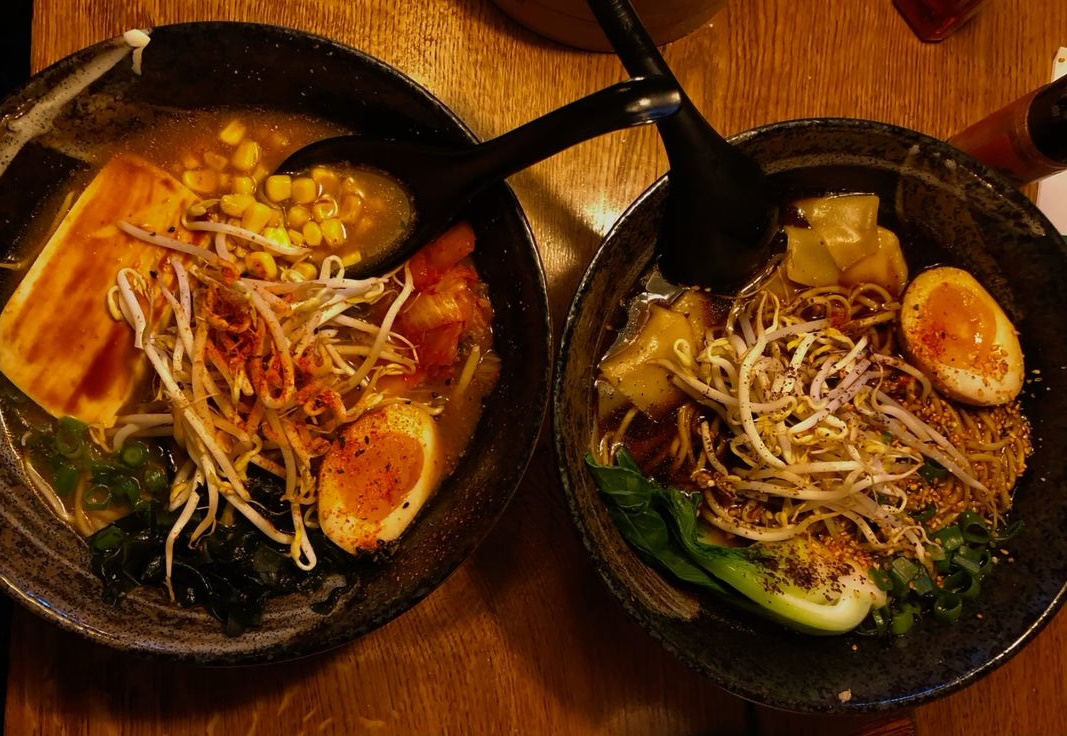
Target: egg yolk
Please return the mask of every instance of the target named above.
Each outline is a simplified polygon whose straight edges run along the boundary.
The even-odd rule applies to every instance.
[[[378,431],[371,436],[350,439],[348,444],[357,443],[357,448],[346,447],[347,451],[338,455],[334,461],[323,467],[324,472],[346,475],[351,481],[337,483],[341,499],[340,506],[361,519],[371,522],[380,522],[392,512],[416,484],[422,473],[424,458],[422,445],[416,438],[394,432]]]
[[[984,369],[996,369],[1001,362],[997,354],[995,339],[997,328],[996,312],[980,295],[951,283],[945,282],[934,287],[922,303],[917,340],[930,357],[946,365]]]

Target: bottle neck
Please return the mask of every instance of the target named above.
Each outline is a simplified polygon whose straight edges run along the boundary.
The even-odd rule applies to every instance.
[[[1037,91],[1029,110],[1028,127],[1035,146],[1046,156],[1067,166],[1067,74],[1051,84]]]
[[[1064,128],[1067,118],[1067,77],[1027,94],[976,123],[950,139],[950,143],[1020,183],[1032,182],[1067,168],[1067,132]]]

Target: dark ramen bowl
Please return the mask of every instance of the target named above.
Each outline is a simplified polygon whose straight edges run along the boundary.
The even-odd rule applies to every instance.
[[[671,652],[724,688],[746,699],[788,710],[829,713],[885,710],[928,701],[969,684],[1008,660],[1050,620],[1064,601],[1067,578],[1067,507],[1067,344],[1062,335],[1067,315],[1067,252],[1063,239],[1027,198],[1001,177],[942,142],[905,129],[859,120],[817,119],[774,124],[735,136],[732,142],[763,165],[783,199],[833,192],[877,193],[881,198],[880,222],[900,234],[912,274],[933,263],[953,264],[969,270],[1000,301],[1020,332],[1029,376],[1021,398],[1033,428],[1035,449],[1027,471],[1017,487],[1013,515],[1026,526],[1010,544],[1011,558],[984,580],[981,597],[954,626],[926,620],[905,636],[888,642],[855,636],[811,637],[746,614],[696,590],[668,580],[640,558],[617,531],[583,461],[594,436],[593,384],[596,364],[615,334],[606,327],[653,258],[652,251],[668,185],[661,179],[629,209],[611,231],[582,280],[566,324],[554,386],[555,445],[573,518],[601,576],[633,617]]]
[[[307,597],[295,594],[269,601],[260,627],[232,639],[202,610],[176,607],[157,589],[139,589],[116,606],[101,600],[101,583],[90,570],[88,546],[31,492],[7,431],[0,446],[0,579],[9,594],[31,610],[60,626],[117,649],[197,663],[236,664],[286,659],[327,649],[369,632],[414,606],[456,569],[487,534],[513,495],[533,450],[548,402],[550,334],[545,282],[536,247],[523,212],[510,188],[501,184],[476,199],[462,215],[473,225],[478,243],[473,259],[488,287],[495,312],[492,328],[504,369],[463,459],[424,509],[386,562],[361,566],[359,584],[326,616],[311,611]],[[367,55],[324,38],[276,27],[231,23],[197,23],[155,28],[143,56],[143,75],[135,75],[128,55],[73,99],[61,105],[51,131],[25,145],[0,178],[0,220],[6,234],[3,247],[16,248],[36,217],[52,217],[43,203],[86,167],[78,158],[93,155],[97,142],[114,140],[181,111],[224,106],[299,113],[321,118],[366,134],[459,147],[477,142],[473,132],[433,95],[396,70]],[[53,100],[62,83],[116,46],[110,41],[82,50],[40,73],[0,106],[0,116],[20,116],[41,100]]]

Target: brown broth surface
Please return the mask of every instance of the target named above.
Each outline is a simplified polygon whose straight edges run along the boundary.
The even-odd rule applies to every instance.
[[[251,110],[221,110],[185,114],[115,143],[108,154],[131,154],[152,162],[188,186],[200,175],[211,172],[215,188],[196,192],[207,200],[233,192],[236,178],[247,177],[253,180],[256,201],[268,201],[264,194],[266,178],[285,157],[303,145],[325,137],[350,133],[338,126],[310,118]],[[412,390],[400,383],[390,384],[390,395],[445,406],[436,418],[446,473],[452,472],[476,427],[485,398],[494,387],[499,371],[498,360],[491,350],[491,332],[462,344],[453,373],[432,375]],[[341,171],[328,173],[318,183],[317,198],[331,191],[343,195],[342,187],[357,189],[364,203],[362,224],[349,228],[349,241],[338,247],[322,249],[346,259],[376,237],[380,243],[394,236],[399,222],[410,215],[407,201],[396,183],[373,172]],[[4,293],[10,293],[92,176],[95,172],[73,178],[68,191],[51,199],[55,212],[45,211],[18,255],[25,260],[4,279]],[[11,441],[17,443],[21,434],[54,421],[5,380],[0,408]],[[74,525],[83,534],[96,530],[129,511],[129,504],[118,502],[103,510],[78,509],[82,496],[57,496],[48,500],[54,506],[57,499],[68,514],[85,513],[89,525]],[[243,140],[255,140],[259,151],[254,165],[246,170],[234,169],[233,160],[238,148],[220,140],[220,133],[236,122],[244,128]],[[131,400],[125,411],[170,411],[158,399],[158,385],[153,381],[140,399]],[[482,359],[462,395],[452,396],[466,356],[477,346]],[[177,450],[171,441],[148,441],[159,447],[154,450],[160,457]],[[51,481],[48,468],[33,468],[47,481]],[[91,384],[80,388],[91,392]]]

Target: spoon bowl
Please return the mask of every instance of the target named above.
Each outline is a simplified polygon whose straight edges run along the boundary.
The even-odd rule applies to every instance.
[[[671,282],[704,287],[721,292],[732,292],[743,286],[765,266],[774,248],[782,248],[779,237],[777,201],[760,166],[717,133],[685,94],[628,0],[587,0],[590,8],[630,75],[660,75],[676,85],[682,100],[678,114],[657,123],[670,165],[668,197],[655,248],[661,272]]]
[[[375,252],[363,253],[360,261],[348,270],[355,277],[369,276],[399,264],[451,224],[466,204],[487,187],[578,143],[620,129],[656,121],[675,113],[681,104],[681,94],[669,80],[656,76],[622,82],[592,94],[489,141],[461,149],[437,147],[356,135],[328,138],[299,149],[280,164],[279,171],[293,173],[321,164],[346,164],[358,169],[372,169],[394,178],[408,194],[412,212],[411,223],[399,239]]]

